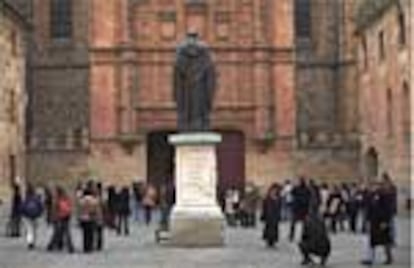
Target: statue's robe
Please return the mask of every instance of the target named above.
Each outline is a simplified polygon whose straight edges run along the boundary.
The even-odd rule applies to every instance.
[[[178,129],[181,131],[200,131],[209,129],[209,116],[213,100],[216,80],[214,66],[207,47],[201,43],[192,44],[184,42],[177,49],[174,70],[174,98],[177,105],[178,121]]]

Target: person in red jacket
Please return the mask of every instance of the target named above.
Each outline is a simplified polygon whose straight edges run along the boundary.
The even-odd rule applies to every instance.
[[[56,189],[55,196],[53,204],[53,223],[54,229],[52,237],[50,242],[47,248],[49,251],[62,250],[67,247],[68,252],[73,253],[74,249],[71,236],[70,227],[70,222],[72,211],[72,203],[70,198],[62,187],[58,186]]]

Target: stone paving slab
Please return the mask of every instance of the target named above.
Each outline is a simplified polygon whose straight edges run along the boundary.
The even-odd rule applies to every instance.
[[[103,252],[86,255],[78,252],[74,254],[60,253],[48,253],[44,249],[52,231],[42,224],[40,231],[39,248],[30,252],[26,248],[23,238],[15,239],[0,237],[0,268],[151,268],[205,268],[209,267],[220,268],[236,267],[241,268],[300,268],[300,257],[296,245],[288,242],[286,238],[288,227],[285,223],[281,228],[281,240],[276,249],[267,249],[261,240],[261,228],[251,229],[234,228],[226,230],[226,244],[225,248],[199,249],[188,249],[172,248],[165,245],[160,245],[155,242],[155,226],[148,227],[133,223],[131,236],[127,237],[120,237],[111,232],[107,232],[105,249]],[[364,236],[345,233],[332,236],[333,250],[327,268],[358,268],[362,267],[359,263],[363,246]],[[408,219],[399,219],[398,246],[395,251],[395,257],[396,263],[392,266],[385,266],[378,265],[374,267],[408,268],[410,251],[409,244],[410,240]],[[79,250],[81,241],[78,228],[74,227],[73,232],[75,245]],[[378,255],[382,257],[382,251],[378,249]]]

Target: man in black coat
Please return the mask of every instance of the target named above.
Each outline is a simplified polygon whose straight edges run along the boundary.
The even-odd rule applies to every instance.
[[[291,221],[289,238],[291,242],[294,240],[295,232],[295,227],[298,222],[303,222],[307,215],[309,210],[311,198],[311,191],[306,184],[305,179],[301,177],[298,184],[294,187],[292,191],[293,203],[293,213]]]
[[[276,184],[270,187],[267,194],[265,199],[263,200],[262,209],[261,220],[264,222],[263,237],[268,247],[274,247],[274,244],[278,241],[279,237],[279,225],[281,208],[280,187]]]
[[[303,257],[302,266],[313,262],[310,255],[315,255],[321,258],[321,265],[324,266],[330,254],[331,249],[331,245],[325,225],[323,218],[318,214],[317,210],[312,210],[308,215],[304,223],[301,240],[299,244],[299,248]]]
[[[393,200],[387,192],[386,185],[382,184],[376,184],[373,186],[373,190],[369,200],[369,204],[367,214],[367,219],[369,223],[370,252],[371,252],[369,259],[362,261],[363,264],[368,265],[372,265],[375,259],[375,248],[378,246],[384,246],[386,258],[385,264],[387,265],[392,264],[393,260],[392,255],[392,243],[393,241],[391,233],[391,220],[393,216]]]
[[[117,208],[118,206],[117,212],[118,216],[117,231],[118,236],[122,233],[125,235],[129,235],[129,216],[131,211],[130,210],[130,197],[129,188],[127,187],[123,187],[117,196]]]

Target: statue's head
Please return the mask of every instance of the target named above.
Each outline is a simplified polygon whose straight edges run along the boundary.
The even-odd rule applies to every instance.
[[[198,32],[194,29],[190,29],[187,33],[186,38],[188,43],[195,44],[196,44],[199,38],[199,36]]]

